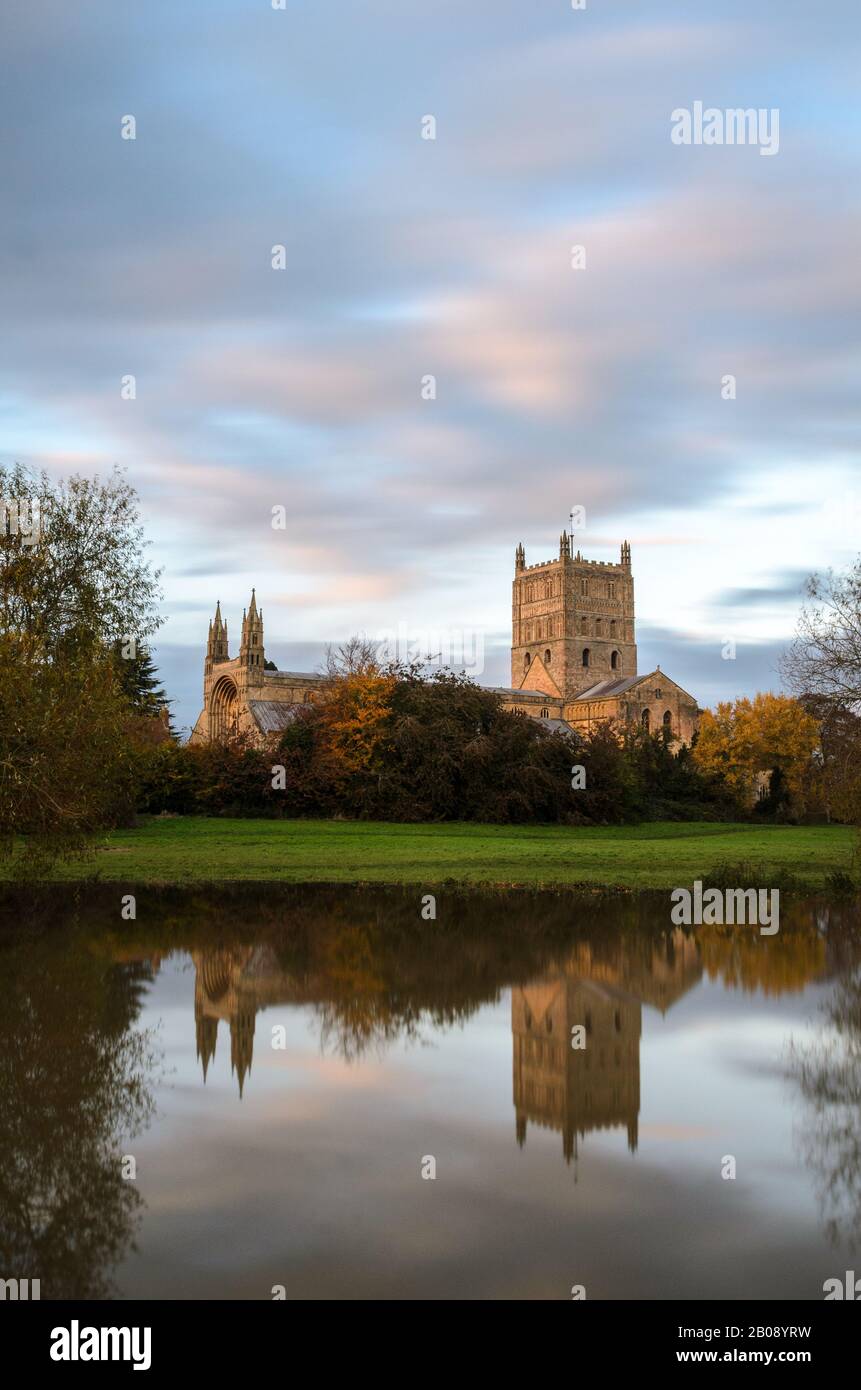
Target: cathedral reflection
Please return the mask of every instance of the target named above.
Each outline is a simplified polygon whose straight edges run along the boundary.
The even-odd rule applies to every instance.
[[[528,1122],[561,1132],[564,1157],[569,1163],[577,1154],[578,1139],[594,1130],[625,1128],[631,1152],[637,1149],[640,1100],[639,1050],[644,1002],[664,1013],[700,979],[703,968],[696,940],[679,930],[654,942],[622,944],[604,952],[582,942],[559,969],[512,991],[513,1093],[517,1142],[525,1144]],[[585,1048],[572,1048],[572,1029],[585,1028]]]
[[[513,1094],[518,1144],[525,1143],[528,1122],[561,1132],[566,1161],[576,1155],[578,1139],[595,1130],[623,1127],[632,1151],[637,1149],[640,1097],[639,1052],[643,1003],[664,1013],[702,977],[702,959],[697,941],[680,930],[668,935],[627,943],[618,939],[603,945],[582,943],[541,975],[512,989]],[[263,945],[191,952],[195,968],[194,1012],[197,1054],[205,1081],[216,1050],[219,1022],[229,1029],[231,1072],[236,1076],[240,1097],[252,1066],[257,1011],[279,1004],[301,1005],[325,1000],[325,982],[317,978],[313,983],[282,969],[271,949]],[[584,1027],[587,1045],[582,1050],[571,1048],[572,1027]]]
[[[219,1020],[228,1023],[230,1040],[231,1072],[237,1076],[240,1098],[252,1063],[256,1012],[270,1004],[295,1001],[291,978],[279,969],[271,951],[264,947],[247,947],[191,952],[195,968],[194,1010],[197,1053],[205,1083],[209,1065],[215,1055]]]
[[[261,1010],[283,1006],[314,1008],[323,1048],[331,1046],[347,1061],[357,1061],[364,1053],[458,1025],[511,988],[512,1088],[517,1143],[525,1145],[529,1123],[560,1133],[565,1161],[576,1159],[579,1142],[594,1131],[623,1129],[631,1153],[638,1148],[640,1104],[640,1047],[643,1006],[664,1014],[705,977],[730,989],[773,995],[798,991],[813,979],[826,979],[834,967],[820,926],[805,913],[773,942],[728,928],[657,930],[620,921],[614,928],[580,932],[573,948],[534,944],[525,930],[517,936],[506,960],[499,960],[493,938],[466,934],[451,941],[443,958],[416,935],[375,936],[363,924],[319,923],[285,959],[284,940],[190,951],[195,970],[194,1013],[197,1054],[204,1081],[215,1056],[220,1022],[228,1029],[231,1069],[242,1097],[252,1067],[256,1016]],[[585,1033],[585,1048],[572,1047],[572,1029],[580,1025]]]

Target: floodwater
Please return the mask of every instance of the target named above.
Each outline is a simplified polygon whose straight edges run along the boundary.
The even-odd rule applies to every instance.
[[[785,902],[776,937],[749,927],[671,928],[669,897],[436,891],[436,920],[423,920],[421,892],[249,887],[137,893],[135,921],[122,920],[119,888],[57,890],[4,901],[0,923],[0,1278],[40,1278],[44,1298],[270,1299],[282,1287],[286,1298],[570,1299],[576,1285],[591,1299],[823,1298],[823,1283],[861,1261],[861,914],[858,903]]]

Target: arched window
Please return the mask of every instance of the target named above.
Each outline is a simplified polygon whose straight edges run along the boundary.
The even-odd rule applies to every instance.
[[[582,655],[582,665],[584,668],[588,668],[590,664],[590,648],[584,648]]]
[[[644,731],[649,732],[650,726],[650,712],[648,708],[642,711],[641,720],[642,727]]]
[[[613,651],[611,655],[611,669],[615,670],[619,669],[619,661],[620,655],[618,651]]]
[[[541,712],[541,718],[549,718],[549,707],[542,707]]]
[[[546,665],[551,664],[551,660],[552,654],[550,649],[546,649],[544,655],[544,661]]]
[[[672,715],[670,710],[666,710],[663,715],[663,727],[667,734],[672,734]]]
[[[524,658],[524,669],[528,670],[530,663],[531,658],[529,653],[527,652]]]

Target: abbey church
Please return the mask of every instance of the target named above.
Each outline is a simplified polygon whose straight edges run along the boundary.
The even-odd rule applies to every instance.
[[[522,543],[516,549],[512,613],[511,686],[496,690],[506,707],[557,728],[570,727],[586,732],[603,721],[619,726],[638,724],[651,732],[665,728],[675,745],[689,744],[698,724],[697,700],[659,669],[638,675],[633,582],[630,545],[623,541],[619,563],[587,560],[572,551],[571,536],[561,533],[558,558],[527,566]],[[219,604],[210,625],[204,669],[204,703],[190,739],[194,743],[246,734],[257,742],[286,728],[301,706],[326,685],[321,674],[278,671],[265,657],[262,613],[253,590],[250,606],[243,616],[238,657],[229,656],[228,631]]]
[[[506,704],[528,715],[560,721],[585,732],[603,720],[619,725],[638,723],[652,732],[665,727],[675,742],[689,744],[698,724],[698,708],[696,699],[659,669],[638,675],[633,581],[630,544],[622,542],[619,563],[584,560],[579,550],[573,556],[570,535],[562,532],[558,558],[527,567],[522,543],[516,550],[512,613],[511,688],[502,692]]]

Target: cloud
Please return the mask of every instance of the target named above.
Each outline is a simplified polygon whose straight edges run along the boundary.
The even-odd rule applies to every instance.
[[[790,605],[796,609],[800,607],[806,583],[810,576],[808,570],[793,569],[773,574],[767,586],[755,586],[727,589],[713,599],[713,608],[729,610],[757,608],[768,609]]]
[[[370,0],[352,15],[326,1],[283,14],[245,0],[217,0],[205,23],[166,0],[118,16],[107,0],[64,6],[49,0],[11,0],[3,38],[9,58],[0,171],[11,211],[0,230],[5,329],[0,348],[2,454],[60,470],[126,464],[141,494],[172,605],[171,635],[191,642],[194,605],[210,587],[242,596],[255,578],[303,635],[378,626],[393,603],[418,623],[445,622],[465,604],[494,632],[507,621],[510,549],[521,538],[532,551],[553,543],[573,503],[586,505],[592,536],[662,544],[676,593],[699,602],[702,626],[736,606],[765,615],[779,581],[792,513],[806,508],[803,564],[824,568],[837,548],[834,526],[798,495],[800,475],[836,484],[857,472],[858,160],[858,131],[839,108],[854,78],[854,10],[835,0],[828,25],[801,3],[728,1],[707,25],[693,21],[685,0],[665,0],[654,14],[634,4],[576,12],[507,0],[439,1],[433,17],[390,0]],[[699,98],[720,105],[781,105],[781,151],[769,161],[746,149],[674,148],[669,138],[669,111]],[[753,573],[740,572],[735,509],[772,489]],[[717,598],[712,564],[723,545],[723,570],[736,576]],[[726,664],[725,682],[758,678],[759,667]],[[137,140],[120,140],[121,115],[137,117]],[[670,633],[692,629],[688,614],[665,614]],[[436,114],[437,140],[420,139],[421,117]],[[286,531],[272,531],[272,506],[286,507]],[[286,270],[270,268],[274,244],[286,246]],[[121,399],[120,379],[133,373],[137,398]],[[586,269],[571,269],[572,245],[586,247]],[[737,378],[736,400],[721,399],[725,374]],[[422,400],[421,381],[436,377],[436,399]]]

